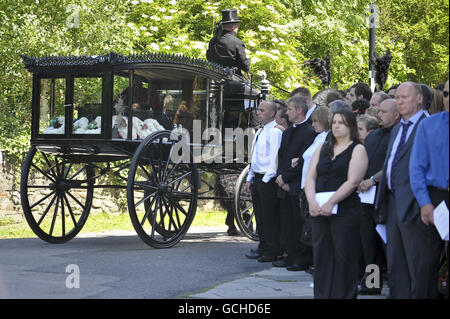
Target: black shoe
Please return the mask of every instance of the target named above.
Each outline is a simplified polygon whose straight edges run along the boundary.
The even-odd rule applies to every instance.
[[[227,230],[227,234],[230,236],[236,236],[240,235],[239,231],[235,228],[230,228]]]
[[[257,259],[263,256],[259,253],[250,251],[250,252],[245,254],[246,257],[250,259]]]
[[[314,275],[314,266],[309,266],[307,270],[304,271],[308,273],[311,275]]]
[[[253,248],[249,250],[251,251],[250,252],[254,253],[258,253],[258,254],[262,255],[259,249],[260,248]]]
[[[304,271],[308,269],[309,269],[309,265],[295,264],[296,263],[292,264],[286,267],[287,270],[290,271]]]
[[[359,286],[358,289],[358,294],[361,295],[380,295],[381,293],[381,288],[368,288],[364,286]]]
[[[382,277],[379,283],[380,287],[381,288],[369,288],[366,286],[366,282],[367,276],[370,274],[366,273],[365,273],[358,286],[358,294],[361,295],[380,295],[383,285],[383,280]]]
[[[289,265],[284,258],[273,262],[272,263],[272,264],[274,267],[285,268]]]
[[[264,263],[265,262],[273,262],[278,260],[279,259],[275,256],[276,257],[264,255],[257,259],[258,261],[258,262]]]

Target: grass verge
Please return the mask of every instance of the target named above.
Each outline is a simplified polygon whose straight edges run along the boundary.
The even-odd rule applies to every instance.
[[[104,232],[118,230],[134,230],[128,214],[117,214],[98,213],[94,214],[90,214],[83,229],[80,233],[87,232]],[[25,219],[17,220],[15,218],[7,217],[0,217],[0,239],[13,238],[25,238],[36,237],[36,236],[28,225]],[[219,226],[225,225],[226,211],[198,211],[191,226],[194,227]]]

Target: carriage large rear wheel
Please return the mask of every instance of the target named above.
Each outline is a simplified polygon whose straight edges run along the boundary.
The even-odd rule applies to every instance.
[[[130,167],[127,186],[127,198],[129,215],[136,232],[145,243],[156,248],[169,248],[178,243],[185,235],[194,218],[197,206],[199,179],[198,171],[192,163],[184,163],[173,156],[177,149],[177,143],[181,143],[176,136],[171,139],[171,131],[161,131],[152,134],[143,141],[134,154]]]
[[[74,162],[52,154],[42,152],[31,146],[22,168],[20,189],[22,206],[25,217],[30,227],[39,238],[50,243],[64,243],[77,235],[85,224],[92,204],[93,194],[93,183],[94,170],[87,164]]]
[[[245,190],[245,185],[248,173],[250,166],[248,165],[241,173],[236,183],[234,205],[235,219],[240,230],[246,237],[255,241],[259,240],[257,229],[256,221],[253,209],[251,194]]]

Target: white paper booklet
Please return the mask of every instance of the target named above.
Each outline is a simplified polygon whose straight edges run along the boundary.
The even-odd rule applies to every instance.
[[[449,211],[447,206],[446,205],[445,201],[443,201],[434,209],[433,214],[434,223],[442,239],[446,241],[449,241]]]
[[[359,193],[359,196],[361,200],[361,203],[370,204],[374,204],[375,200],[376,190],[376,186],[372,186],[370,189],[365,192]]]
[[[376,226],[376,230],[382,239],[385,244],[387,244],[387,236],[386,225],[384,224],[377,224]]]
[[[321,193],[316,193],[315,196],[316,201],[319,205],[320,206],[324,205],[335,193],[336,192],[319,192]],[[338,206],[338,204],[335,204],[332,209],[331,214],[337,214]]]

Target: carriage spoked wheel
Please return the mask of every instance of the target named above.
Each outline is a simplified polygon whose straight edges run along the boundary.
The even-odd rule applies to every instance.
[[[250,166],[248,165],[240,174],[236,183],[234,203],[234,207],[235,219],[240,230],[245,236],[252,240],[257,241],[259,238],[256,225],[256,221],[253,209],[251,194],[245,190],[245,185]]]
[[[42,152],[31,146],[22,168],[20,189],[22,206],[25,217],[30,227],[39,238],[50,243],[64,243],[77,235],[85,224],[92,204],[93,194],[93,182],[94,171],[92,167],[84,163],[77,163],[49,153]]]
[[[199,179],[198,171],[192,163],[184,163],[175,155],[180,148],[176,147],[177,143],[183,143],[178,136],[171,136],[171,131],[162,131],[154,133],[146,138],[137,149],[134,155],[130,166],[127,187],[127,198],[129,215],[136,232],[145,243],[156,248],[169,248],[178,243],[185,235],[194,218],[197,206]]]

